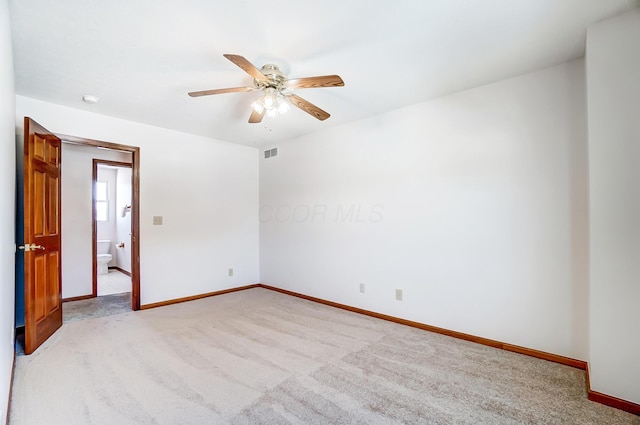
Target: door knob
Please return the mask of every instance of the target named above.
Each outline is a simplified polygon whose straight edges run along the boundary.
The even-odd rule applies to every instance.
[[[18,246],[18,249],[24,250],[26,252],[36,250],[45,250],[46,248],[40,245],[34,244],[24,244],[26,245],[22,245]]]

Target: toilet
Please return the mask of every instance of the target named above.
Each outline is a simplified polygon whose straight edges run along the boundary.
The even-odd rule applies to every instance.
[[[111,250],[111,240],[97,240],[97,274],[99,275],[108,274],[108,265],[112,259]]]

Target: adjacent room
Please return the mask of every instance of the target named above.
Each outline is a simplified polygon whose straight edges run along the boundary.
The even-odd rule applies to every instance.
[[[640,424],[640,308],[640,120],[640,0],[502,0],[305,2],[203,1],[164,2],[0,0],[0,422],[15,425],[39,423],[99,424],[304,423],[603,423]]]

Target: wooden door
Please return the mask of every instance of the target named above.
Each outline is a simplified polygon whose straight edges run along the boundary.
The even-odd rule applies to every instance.
[[[31,119],[25,116],[24,149],[24,238],[25,278],[25,353],[29,354],[34,351],[62,325],[61,274],[61,140]]]

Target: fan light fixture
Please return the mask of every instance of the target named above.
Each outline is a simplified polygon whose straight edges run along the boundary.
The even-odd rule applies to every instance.
[[[251,105],[254,111],[258,113],[265,113],[266,116],[273,117],[284,114],[288,111],[290,107],[287,100],[285,98],[279,91],[272,87],[265,88],[264,95],[259,98]]]

